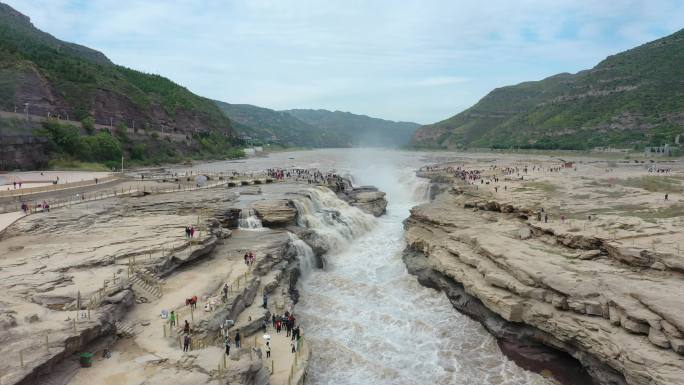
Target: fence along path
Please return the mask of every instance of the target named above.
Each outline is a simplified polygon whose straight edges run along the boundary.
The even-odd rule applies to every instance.
[[[0,372],[0,385],[11,382],[18,377],[23,379],[23,374],[44,363],[44,355],[57,354],[62,354],[62,349],[69,351],[78,351],[81,347],[81,338],[72,338],[78,336],[80,332],[92,326],[97,320],[97,312],[102,302],[105,298],[118,292],[128,284],[125,277],[114,273],[111,279],[103,280],[102,286],[91,295],[83,298],[79,289],[77,295],[75,307],[63,309],[67,317],[67,326],[66,331],[70,331],[72,334],[64,336],[65,329],[59,331],[61,341],[56,340],[53,333],[51,338],[50,331],[40,332],[45,335],[41,345],[24,346],[16,349],[16,356],[6,357],[9,362],[19,363],[18,367],[11,367],[5,372]]]
[[[252,338],[243,337],[241,343],[241,349],[231,349],[240,360],[243,355],[249,354],[250,359],[265,359],[264,364],[268,369],[271,375],[271,384],[289,385],[302,383],[306,372],[306,365],[310,352],[310,346],[302,336],[296,343],[296,354],[290,353],[289,337],[284,336],[285,332],[278,335],[272,334],[272,350],[277,339],[279,354],[267,359],[261,349],[266,345],[257,332]],[[177,341],[179,349],[183,349],[183,320],[190,320],[193,324],[219,309],[221,305],[228,301],[223,295],[223,285],[207,297],[207,302],[211,305],[206,311],[200,302],[199,310],[189,305],[180,305],[173,309],[176,319],[176,324],[173,328],[168,320],[163,323],[163,337]],[[224,352],[224,334],[212,335],[195,335],[191,334],[191,340],[189,350],[199,350],[214,346],[220,350],[216,374],[220,384],[226,374],[228,362],[228,358]],[[251,267],[240,273],[228,285],[228,296],[239,293],[240,288],[246,288],[250,279],[255,276]],[[285,305],[275,304],[276,308],[282,313]],[[263,285],[260,293],[263,294]]]
[[[57,183],[45,186],[21,188],[22,189],[16,189],[0,190],[0,197],[21,197],[33,194],[40,193],[66,190],[75,188],[98,185],[99,184],[104,184],[123,179],[120,175],[112,175],[104,177],[95,179],[85,180],[77,182],[62,183],[62,184]],[[45,181],[45,183],[52,182],[50,181]]]
[[[116,188],[106,191],[97,192],[75,195],[64,198],[49,200],[45,200],[49,205],[49,209],[46,210],[39,205],[29,205],[29,211],[24,215],[17,216],[13,215],[9,216],[6,220],[0,220],[0,237],[5,229],[13,223],[27,215],[40,213],[58,208],[70,207],[73,205],[105,199],[119,197],[129,196],[133,194],[146,193],[151,193],[158,194],[179,192],[192,191],[217,187],[219,186],[228,185],[228,181],[224,180],[220,180],[200,186],[184,186],[182,185],[165,188],[151,187],[143,186],[135,188],[131,187],[118,189]],[[19,203],[15,203],[15,211],[0,215],[6,215],[14,213],[21,213]]]

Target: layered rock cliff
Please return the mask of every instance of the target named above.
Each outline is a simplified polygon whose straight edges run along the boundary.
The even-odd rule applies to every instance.
[[[456,308],[481,322],[499,341],[503,351],[522,365],[535,369],[548,369],[564,383],[587,383],[582,373],[559,362],[564,352],[580,362],[595,384],[666,385],[681,384],[684,377],[684,285],[679,256],[615,246],[610,240],[597,236],[578,235],[571,230],[554,229],[534,220],[530,209],[481,197],[454,187],[436,197],[434,201],[414,208],[405,223],[407,246],[404,259],[409,270],[424,284],[444,291]]]

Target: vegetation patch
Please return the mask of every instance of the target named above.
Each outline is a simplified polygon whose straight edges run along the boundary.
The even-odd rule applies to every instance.
[[[136,166],[169,163],[176,163],[188,160],[188,156],[179,151],[179,144],[173,143],[167,138],[161,138],[157,135],[141,136],[136,140],[131,139],[124,125],[115,128],[114,133],[104,130],[87,135],[83,135],[77,127],[54,120],[48,120],[35,134],[48,138],[47,148],[51,157],[54,161],[48,165],[54,168],[60,166],[78,169],[86,168],[92,170],[94,164],[99,164],[98,168],[111,169],[119,168],[123,157],[127,166]],[[234,146],[231,138],[217,133],[196,133],[188,142],[183,144],[186,152],[191,154],[190,159],[206,160],[211,159],[228,159],[244,157],[244,151]]]

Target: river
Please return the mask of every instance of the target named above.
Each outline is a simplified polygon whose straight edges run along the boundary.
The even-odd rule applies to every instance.
[[[409,214],[409,209],[425,198],[425,181],[415,178],[415,170],[437,155],[383,150],[317,150],[313,151],[274,154],[268,158],[257,158],[242,162],[220,162],[201,166],[202,170],[256,170],[272,167],[316,167],[322,170],[334,169],[341,173],[350,173],[358,185],[373,185],[388,193],[388,213],[379,219],[371,218],[355,209],[344,213],[348,216],[358,216],[351,222],[358,229],[358,221],[370,221],[371,229],[351,237],[345,234],[346,244],[336,244],[336,249],[327,256],[326,270],[313,270],[300,281],[300,300],[295,309],[306,337],[313,348],[313,358],[309,368],[308,384],[316,385],[373,384],[408,384],[550,384],[549,380],[520,368],[501,353],[495,341],[481,325],[454,310],[444,294],[421,286],[414,277],[408,274],[400,255],[404,247],[402,222]]]

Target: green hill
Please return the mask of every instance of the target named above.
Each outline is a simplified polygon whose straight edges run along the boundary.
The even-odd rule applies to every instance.
[[[298,109],[278,111],[246,104],[231,104],[215,101],[221,109],[235,124],[235,129],[242,135],[246,135],[258,140],[269,142],[273,141],[288,146],[313,147],[340,147],[363,146],[396,147],[408,144],[418,124],[405,122],[395,122],[346,112],[308,109]]]
[[[639,148],[645,145],[672,144],[678,134],[684,134],[684,34],[683,30],[669,36],[607,58],[591,69],[574,74],[560,74],[541,80],[495,89],[470,108],[446,120],[422,127],[415,133],[412,144],[420,147],[456,148],[467,147],[565,149],[585,149],[600,146],[613,146],[627,148]]]
[[[162,129],[184,132],[219,130],[227,133],[231,132],[230,122],[210,100],[197,96],[186,89],[161,76],[148,74],[113,64],[100,52],[75,44],[63,42],[35,28],[28,18],[7,5],[0,4],[0,107],[13,112],[15,106],[23,107],[28,101],[30,114],[40,115],[68,113],[72,119],[80,120],[86,116],[93,116],[97,123],[108,125],[112,117],[115,124],[120,121],[132,127],[134,120],[139,127],[148,126],[153,129]]]
[[[408,145],[414,132],[420,125],[409,122],[398,122],[380,119],[362,115],[353,114],[349,112],[305,109],[295,109],[283,111],[306,123],[339,136],[353,146],[396,147]]]
[[[216,101],[217,106],[235,123],[235,129],[242,135],[246,135],[254,139],[266,142],[274,142],[287,146],[310,147],[349,147],[349,141],[338,135],[322,128],[306,123],[288,113],[246,104],[229,104],[224,102]]]
[[[34,27],[28,18],[7,5],[0,3],[0,111],[23,112],[27,103],[29,115],[44,117],[50,115],[77,121],[88,118],[98,128],[105,126],[118,127],[120,144],[125,155],[168,161],[183,157],[235,155],[231,148],[235,134],[230,121],[211,100],[196,95],[165,77],[145,73],[114,64],[102,53],[76,44],[64,42]],[[52,146],[55,156],[69,156],[81,158],[83,154],[64,154],[59,146]],[[125,134],[126,128],[136,128],[132,138]],[[26,135],[32,134],[34,125],[27,125]],[[158,139],[163,131],[165,141]],[[2,160],[7,164],[13,164],[10,160]],[[14,164],[16,166],[35,166]]]

